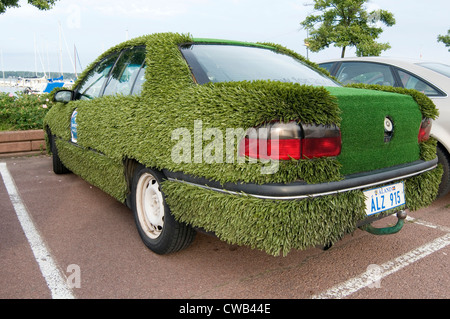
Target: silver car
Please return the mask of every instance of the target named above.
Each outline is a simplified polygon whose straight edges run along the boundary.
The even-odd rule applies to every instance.
[[[415,89],[425,94],[434,102],[440,113],[439,118],[433,122],[431,134],[438,142],[437,152],[438,158],[444,169],[444,172],[439,190],[438,196],[444,196],[450,189],[450,176],[449,176],[450,164],[450,65],[441,63],[418,60],[401,59],[382,57],[354,57],[324,61],[319,63],[321,67],[326,69],[343,84],[359,83],[385,85],[410,89]]]

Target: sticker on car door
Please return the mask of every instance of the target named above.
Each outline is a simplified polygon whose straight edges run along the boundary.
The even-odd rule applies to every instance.
[[[73,113],[72,113],[70,125],[71,133],[71,140],[73,143],[77,143],[77,124],[76,120],[77,114],[77,110],[75,109]]]

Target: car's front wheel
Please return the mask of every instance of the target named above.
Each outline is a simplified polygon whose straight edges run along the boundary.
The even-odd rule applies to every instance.
[[[62,162],[59,156],[57,146],[56,148],[55,136],[51,135],[51,131],[48,131],[48,137],[50,142],[50,146],[52,155],[52,167],[55,174],[65,174],[70,173],[70,171]]]
[[[194,238],[196,233],[189,225],[176,221],[170,211],[161,188],[161,183],[164,176],[160,172],[141,166],[137,168],[133,178],[132,187],[132,208],[139,234],[145,244],[149,249],[158,254],[166,254],[178,251],[183,249],[190,245]]]

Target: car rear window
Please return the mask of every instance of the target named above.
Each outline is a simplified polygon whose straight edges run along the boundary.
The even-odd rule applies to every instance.
[[[278,53],[270,49],[259,47],[232,45],[216,44],[194,44],[187,47],[181,47],[182,52],[190,66],[197,81],[200,84],[211,82],[248,81],[261,80],[268,80],[299,83],[302,84],[320,86],[338,86],[338,84],[329,78],[314,70],[302,62],[290,56]]]
[[[434,71],[450,78],[450,65],[447,65],[439,63],[418,63],[418,65],[422,66],[422,67],[430,69]]]

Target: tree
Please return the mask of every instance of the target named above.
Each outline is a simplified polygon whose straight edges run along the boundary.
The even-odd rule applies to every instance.
[[[450,28],[447,33],[447,35],[439,35],[438,38],[438,42],[440,42],[444,43],[446,47],[450,47]],[[448,50],[450,53],[450,48]]]
[[[51,8],[55,3],[58,0],[28,0],[28,3],[36,7],[41,10],[47,10]],[[0,14],[4,13],[8,8],[17,7],[21,6],[18,4],[19,0],[0,0]]]
[[[309,31],[309,36],[305,41],[311,51],[316,52],[328,47],[334,43],[334,46],[342,48],[341,58],[345,56],[346,47],[355,47],[357,56],[379,56],[381,52],[390,48],[389,43],[380,43],[375,41],[384,30],[378,25],[382,23],[388,26],[392,26],[396,23],[393,14],[385,10],[375,10],[368,13],[365,5],[368,0],[314,0],[314,9],[320,14],[312,14],[308,16],[300,24]]]

